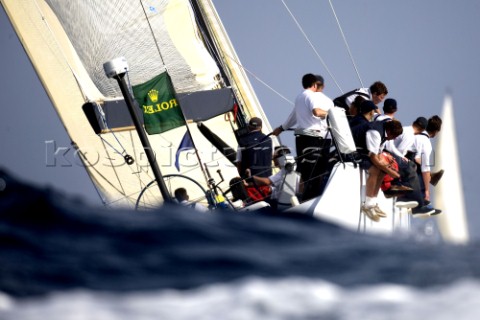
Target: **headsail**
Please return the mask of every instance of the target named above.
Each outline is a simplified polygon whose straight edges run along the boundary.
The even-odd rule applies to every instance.
[[[107,204],[133,206],[142,190],[154,179],[138,137],[132,126],[125,126],[121,119],[117,128],[105,113],[108,108],[111,115],[118,115],[114,108],[123,108],[121,93],[115,81],[106,77],[102,66],[106,62],[119,57],[125,57],[129,65],[128,81],[133,86],[142,84],[167,70],[172,80],[176,93],[187,96],[194,92],[231,87],[243,115],[248,118],[254,116],[262,117],[267,131],[270,127],[245,74],[238,65],[238,59],[210,0],[193,1],[183,0],[157,1],[112,1],[94,0],[90,1],[28,0],[0,0],[63,124],[82,163]],[[186,130],[185,125],[163,133],[148,136],[163,175],[179,174],[174,165],[176,151]],[[195,145],[203,151],[201,161],[221,169],[227,180],[236,175],[236,168],[200,132],[194,124],[188,123]],[[221,132],[223,141],[234,147],[238,144],[232,131],[238,124],[222,115],[213,114],[205,123],[215,132]],[[205,178],[197,157],[187,153],[180,156],[181,172],[206,186]],[[86,104],[91,107],[103,122],[95,132],[81,107]],[[127,164],[127,157],[134,158],[133,164]],[[152,195],[151,199],[160,198]]]
[[[457,143],[453,107],[452,97],[447,94],[444,99],[442,115],[442,128],[437,141],[435,152],[435,167],[434,171],[441,169],[445,170],[442,179],[434,189],[436,207],[441,208],[443,213],[437,217],[440,231],[444,240],[453,243],[462,244],[469,241],[469,235],[464,202],[464,197]]]

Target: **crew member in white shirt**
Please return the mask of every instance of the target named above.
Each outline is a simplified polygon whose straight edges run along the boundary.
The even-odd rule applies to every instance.
[[[175,198],[180,205],[193,208],[196,210],[203,212],[209,211],[209,209],[201,204],[197,202],[189,202],[189,196],[185,188],[177,188],[174,192],[174,194]]]
[[[331,139],[327,139],[328,127],[326,119],[329,109],[333,107],[333,101],[322,92],[325,86],[323,77],[319,75],[309,74],[305,74],[302,78],[302,85],[304,89],[296,98],[294,108],[285,122],[274,130],[273,134],[277,136],[283,131],[291,128],[296,125],[295,136],[296,136],[297,170],[301,173],[301,177],[304,184],[304,190],[303,199],[305,200],[318,195],[320,189],[321,177],[322,172],[326,169],[328,161],[328,156],[331,143]]]

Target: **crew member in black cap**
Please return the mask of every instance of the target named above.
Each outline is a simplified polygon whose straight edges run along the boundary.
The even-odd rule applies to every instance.
[[[249,131],[246,135],[239,137],[239,146],[237,150],[237,157],[236,161],[239,174],[242,178],[246,178],[246,170],[250,168],[251,175],[254,175],[262,177],[268,177],[272,175],[272,154],[273,156],[272,142],[271,138],[262,133],[262,120],[256,116],[250,119],[248,126]]]
[[[377,113],[374,117],[373,121],[381,121],[394,119],[395,115],[395,114],[398,110],[397,106],[397,102],[395,99],[389,98],[384,101],[383,110],[383,114],[379,114]]]
[[[371,122],[375,114],[375,112],[377,108],[375,104],[371,101],[369,100],[365,100],[360,104],[359,109],[359,114],[358,114],[349,121],[349,124],[351,128],[361,124]]]

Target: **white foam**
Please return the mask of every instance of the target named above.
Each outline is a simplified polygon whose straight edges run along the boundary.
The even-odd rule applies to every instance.
[[[464,280],[449,285],[419,289],[403,285],[385,284],[351,287],[342,287],[322,280],[303,278],[288,278],[277,280],[258,278],[249,278],[230,283],[210,285],[186,291],[172,290],[162,290],[147,292],[121,293],[104,293],[82,290],[54,293],[42,298],[15,300],[5,295],[0,295],[0,318],[7,320],[21,319],[26,320],[40,319],[59,320],[158,320],[188,320],[221,320],[260,319],[264,320],[328,318],[341,319],[375,319],[410,320],[421,319],[450,320],[475,319],[480,316],[480,308],[477,297],[480,293],[480,283],[475,280]]]

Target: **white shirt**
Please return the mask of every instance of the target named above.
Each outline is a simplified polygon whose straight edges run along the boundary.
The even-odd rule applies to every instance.
[[[277,199],[278,197],[278,189],[280,188],[284,178],[286,172],[284,168],[283,167],[280,171],[273,175],[268,178],[272,183],[272,196],[271,194],[272,199]],[[297,194],[299,190],[300,180],[300,175],[296,173],[296,192]]]
[[[326,119],[322,119],[313,115],[313,109],[317,108],[322,110],[327,111],[334,106],[333,101],[322,92],[316,92],[306,89],[296,97],[294,108],[287,119],[282,126],[282,128],[286,129],[290,128],[296,124],[297,128],[315,130],[320,131],[322,137],[325,137],[328,127]]]
[[[368,130],[366,133],[366,142],[368,151],[375,154],[380,154],[383,150],[385,146],[385,141],[382,145],[381,137],[380,133],[376,130]]]
[[[196,210],[203,212],[209,211],[210,210],[206,207],[198,203],[192,203],[185,200],[184,200],[179,203],[179,204],[186,207],[191,207],[195,209]]]
[[[389,119],[394,119],[391,116],[383,114],[376,114],[373,119],[375,121],[383,121]]]
[[[415,135],[415,141],[413,145],[413,150],[415,153],[415,159],[421,160],[421,172],[429,172],[434,165],[434,158],[433,149],[431,143],[430,138],[423,134],[428,134],[426,130],[421,134]]]
[[[346,97],[345,100],[345,101],[349,107],[350,107],[353,102],[355,99],[359,94],[353,94],[351,95]],[[369,96],[368,100],[372,100],[372,95],[369,88],[361,88],[356,91],[359,92],[367,94]],[[364,95],[360,95],[364,98],[366,98]]]
[[[396,140],[387,140],[384,145],[384,148],[393,154],[401,158],[403,158],[406,152],[402,154],[402,153],[395,144],[394,141]],[[383,114],[376,114],[378,115],[374,116],[374,121],[383,121],[389,119],[393,119],[391,116]]]
[[[400,157],[404,157],[408,151],[412,151],[412,148],[415,141],[415,135],[414,130],[412,126],[405,126],[401,135],[400,135],[393,140],[393,143],[396,149],[401,153]]]

